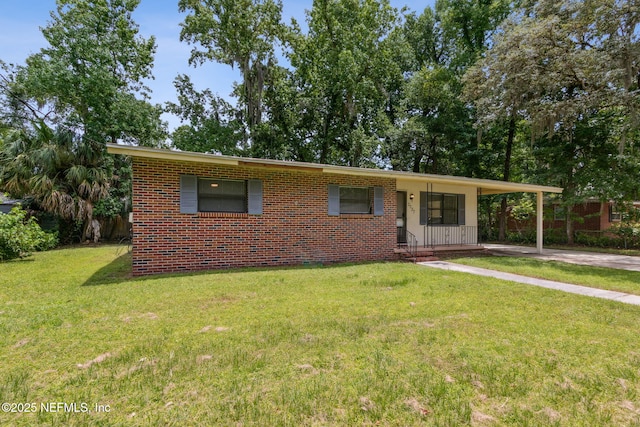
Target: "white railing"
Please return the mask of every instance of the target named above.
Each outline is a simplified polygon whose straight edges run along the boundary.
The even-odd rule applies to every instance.
[[[478,243],[477,226],[467,226],[463,225],[457,226],[448,226],[424,226],[423,238],[424,237],[423,243],[424,247],[431,247],[447,245],[477,245]]]

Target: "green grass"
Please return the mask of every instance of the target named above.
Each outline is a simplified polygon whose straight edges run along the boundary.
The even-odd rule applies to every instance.
[[[617,291],[636,295],[640,295],[640,272],[630,271],[601,267],[596,267],[559,262],[542,260],[525,257],[515,257],[496,256],[492,257],[454,258],[449,259],[457,263],[538,278],[574,284],[603,289]]]
[[[130,259],[114,246],[64,249],[36,255],[31,259],[0,264],[0,402],[22,403],[62,402],[109,405],[109,413],[0,413],[0,425],[242,425],[247,426],[452,425],[595,426],[640,424],[640,372],[639,307],[458,273],[430,269],[407,263],[383,263],[307,268],[235,271],[134,278],[128,276]]]

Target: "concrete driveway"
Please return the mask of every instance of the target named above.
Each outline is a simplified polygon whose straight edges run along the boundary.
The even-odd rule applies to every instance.
[[[495,244],[483,244],[493,255],[500,256],[520,256],[531,257],[544,260],[558,261],[576,264],[604,267],[640,272],[640,257],[591,252],[568,250],[548,249],[544,249],[543,254],[536,253],[536,249],[531,247]]]

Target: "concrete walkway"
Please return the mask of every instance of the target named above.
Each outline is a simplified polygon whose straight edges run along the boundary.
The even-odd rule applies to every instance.
[[[632,271],[640,271],[640,257],[591,252],[587,252],[570,250],[544,249],[542,254],[536,253],[536,249],[531,247],[493,244],[483,244],[483,246],[493,254],[499,256],[520,256],[533,257],[538,259],[558,261],[576,264],[620,269]]]
[[[461,272],[490,277],[557,290],[582,295],[612,300],[636,305],[640,305],[640,296],[582,286],[547,280],[532,278],[509,273],[502,272],[441,261],[433,261],[431,262],[422,262],[417,264],[429,267],[452,271]]]

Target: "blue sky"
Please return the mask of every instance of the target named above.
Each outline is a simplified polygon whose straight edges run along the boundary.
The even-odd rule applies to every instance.
[[[142,0],[134,13],[134,20],[140,25],[140,33],[145,37],[156,36],[157,49],[153,72],[155,80],[147,82],[152,91],[151,102],[161,104],[176,100],[175,91],[172,82],[177,74],[189,74],[198,89],[210,88],[214,92],[227,99],[232,89],[233,82],[239,79],[239,74],[228,66],[209,62],[196,68],[188,66],[188,60],[191,46],[179,41],[180,25],[185,15],[178,12],[177,0]],[[56,9],[55,0],[0,0],[0,59],[8,63],[23,64],[26,57],[39,51],[46,43],[40,31],[40,27],[44,27],[50,19],[49,12]],[[311,8],[312,0],[283,0],[283,17],[286,23],[292,17],[302,24],[305,20],[305,11]],[[420,13],[427,5],[433,5],[434,0],[405,1],[401,0],[390,0],[393,6],[399,8],[406,5],[411,9]],[[177,118],[165,115],[171,129],[180,124]]]

